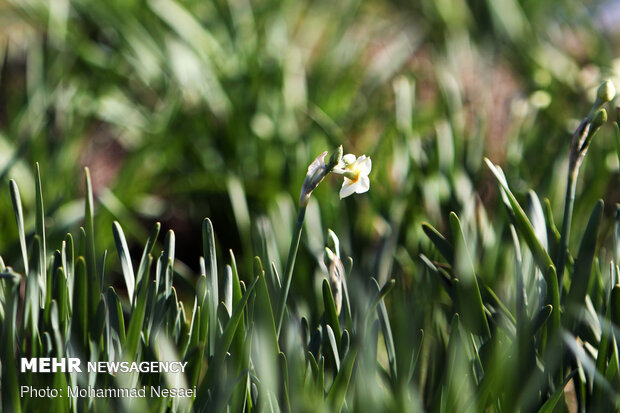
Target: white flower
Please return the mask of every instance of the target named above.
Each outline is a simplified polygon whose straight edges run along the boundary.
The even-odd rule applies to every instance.
[[[338,168],[334,168],[333,172],[334,172],[344,175],[344,181],[340,191],[340,200],[354,193],[363,193],[368,191],[370,187],[370,181],[368,176],[372,168],[372,163],[370,158],[363,155],[356,159],[355,155],[351,154],[347,154],[342,157],[342,161]]]

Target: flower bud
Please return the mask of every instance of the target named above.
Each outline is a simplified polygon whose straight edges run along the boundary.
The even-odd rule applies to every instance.
[[[616,91],[614,86],[611,81],[607,80],[599,86],[597,93],[597,99],[604,103],[611,101],[615,97]]]
[[[341,144],[332,154],[330,157],[329,162],[327,169],[330,170],[337,166],[340,162],[342,158],[343,154],[343,149]]]
[[[603,125],[607,120],[607,113],[605,109],[601,109],[594,114],[591,124],[591,126],[590,131],[594,130],[595,131]]]

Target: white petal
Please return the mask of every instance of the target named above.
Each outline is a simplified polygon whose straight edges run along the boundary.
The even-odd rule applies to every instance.
[[[365,155],[363,155],[364,159],[361,161],[358,160],[358,169],[360,172],[361,176],[367,176],[370,172],[372,168],[372,162],[370,158],[365,158]],[[360,159],[362,158],[361,156]]]
[[[353,154],[345,154],[342,159],[345,163],[346,164],[351,164],[355,162],[356,160],[356,156]]]
[[[356,186],[352,181],[347,178],[346,177],[341,188],[340,193],[340,199],[342,199],[354,193],[355,193]]]
[[[370,181],[368,177],[366,176],[361,176],[359,180],[357,181],[355,187],[356,185],[355,192],[359,194],[360,194],[368,191],[370,187]]]

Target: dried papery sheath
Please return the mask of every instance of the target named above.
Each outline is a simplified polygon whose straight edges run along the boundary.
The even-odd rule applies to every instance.
[[[312,192],[320,183],[328,173],[332,171],[335,167],[341,164],[342,152],[342,146],[339,146],[335,152],[331,156],[327,165],[325,162],[325,158],[328,152],[326,151],[320,154],[309,166],[302,187],[300,199],[300,206],[306,206]]]
[[[343,280],[345,272],[344,267],[338,254],[333,252],[330,248],[326,247],[325,250],[325,260],[327,265],[329,282],[337,314],[339,315],[342,307],[343,291]]]
[[[325,156],[327,155],[327,151],[325,151],[316,158],[309,166],[302,187],[300,199],[300,205],[304,206],[307,205],[309,199],[312,192],[324,178],[327,173],[327,167],[325,163]]]

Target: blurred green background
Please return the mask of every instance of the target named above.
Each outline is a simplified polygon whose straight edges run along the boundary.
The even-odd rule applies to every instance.
[[[28,228],[34,229],[34,163],[40,163],[50,243],[57,246],[67,230],[75,232],[82,221],[83,167],[90,167],[96,199],[97,252],[109,249],[107,278],[122,285],[111,229],[112,220],[120,220],[136,256],[155,220],[177,233],[177,272],[193,284],[201,251],[199,223],[206,215],[213,220],[221,256],[231,247],[236,253],[242,274],[249,274],[252,255],[265,257],[282,273],[301,186],[307,166],[320,153],[342,144],[346,153],[366,154],[374,160],[369,193],[338,200],[339,179],[328,179],[313,193],[291,295],[312,297],[320,287],[319,265],[328,227],[341,238],[343,253],[355,260],[354,276],[366,279],[372,274],[382,283],[392,276],[405,286],[402,292],[423,309],[442,296],[438,286],[420,272],[418,254],[431,246],[420,229],[423,221],[445,230],[449,211],[455,211],[478,235],[479,245],[488,252],[478,254],[481,276],[499,287],[513,259],[498,246],[510,236],[497,230],[505,220],[494,180],[483,163],[483,156],[504,167],[513,190],[521,198],[530,187],[550,201],[557,222],[561,220],[569,139],[579,120],[588,112],[601,79],[611,78],[620,87],[619,35],[620,7],[617,2],[529,0],[314,1],[236,0],[221,1],[129,0],[0,0],[0,176],[4,183],[14,177],[21,188]],[[606,202],[601,244],[610,243],[613,206],[620,199],[617,157],[610,125],[606,125],[593,144],[582,170],[575,212],[574,232],[581,234],[594,201],[602,196]],[[8,187],[0,199],[0,250],[7,263],[20,261],[17,234]]]

